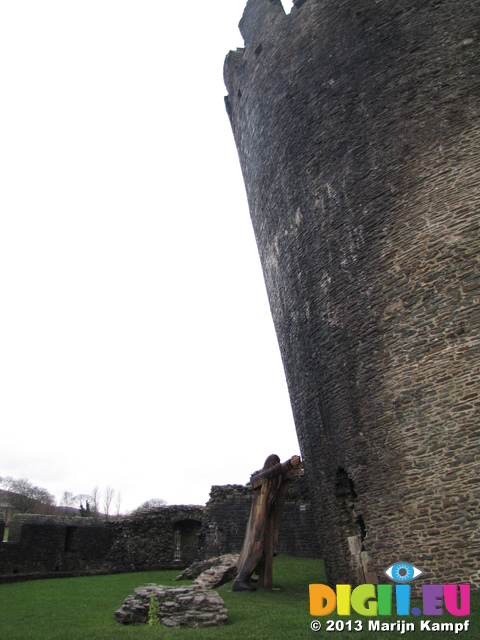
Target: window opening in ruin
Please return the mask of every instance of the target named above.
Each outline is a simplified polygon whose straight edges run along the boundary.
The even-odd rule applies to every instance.
[[[257,57],[259,56],[263,49],[263,48],[262,44],[259,44],[255,50],[254,52]]]
[[[181,533],[179,529],[177,529],[176,531],[175,529],[174,540],[174,561],[180,561],[181,559]]]
[[[182,520],[174,523],[175,537],[175,544],[174,542],[175,554],[174,559],[177,563],[180,559],[182,563],[192,563],[198,554],[198,534],[201,527],[201,522],[194,520]]]
[[[67,526],[66,530],[65,543],[65,551],[75,551],[75,533],[78,528],[78,527],[71,526]]]

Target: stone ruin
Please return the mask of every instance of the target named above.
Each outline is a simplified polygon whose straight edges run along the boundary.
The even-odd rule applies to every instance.
[[[204,571],[211,569],[212,558],[240,553],[251,506],[251,486],[236,485],[214,486],[211,490],[210,499],[205,507],[184,505],[159,507],[131,516],[123,516],[106,522],[91,518],[31,515],[18,515],[11,521],[8,542],[0,543],[0,583],[44,577],[61,577],[150,570],[173,569],[180,571],[197,560],[205,560]],[[284,555],[304,557],[321,557],[312,509],[304,476],[292,480],[284,512],[276,552]],[[5,522],[0,519],[0,541],[3,537]],[[200,572],[188,578],[194,580]]]
[[[376,2],[369,0],[297,0],[287,15],[280,0],[248,0],[239,26],[246,46],[230,52],[225,61],[226,105],[240,161],[272,315],[282,357],[320,545],[329,582],[354,584],[384,579],[384,570],[396,559],[416,564],[433,583],[467,582],[480,589],[480,485],[479,481],[480,341],[480,187],[480,54],[479,1],[440,0]]]
[[[228,613],[223,600],[215,591],[198,587],[194,585],[175,588],[167,586],[152,584],[146,584],[135,589],[133,594],[126,598],[121,608],[114,612],[116,622],[124,625],[133,624],[144,624],[148,622],[152,596],[156,599],[158,606],[158,621],[166,627],[172,627],[181,626],[195,628],[217,626],[226,622]]]
[[[146,584],[135,589],[134,594],[126,598],[121,608],[113,613],[118,624],[140,624],[148,622],[152,595],[156,598],[158,605],[158,620],[167,627],[180,626],[186,626],[195,628],[216,626],[226,622],[228,613],[223,600],[213,589],[235,579],[237,568],[238,554],[226,554],[222,556],[195,562],[174,579],[179,580],[193,580],[190,586],[175,588],[153,584]]]
[[[174,579],[179,580],[193,580],[192,586],[196,586],[201,588],[212,589],[222,585],[234,579],[237,573],[237,562],[240,554],[226,554],[218,557],[196,562],[186,569],[178,576]]]

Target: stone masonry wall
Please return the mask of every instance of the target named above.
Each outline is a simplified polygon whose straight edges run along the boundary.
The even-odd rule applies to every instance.
[[[88,518],[72,518],[52,516],[20,515],[14,518],[10,524],[8,542],[0,543],[0,580],[4,576],[54,575],[103,572],[109,570],[104,561],[112,542],[112,531],[102,522]]]
[[[355,537],[379,580],[388,565],[399,559],[417,564],[429,582],[468,582],[480,588],[480,507],[478,414],[480,403],[480,264],[479,259],[480,135],[480,1],[414,0],[298,0],[288,16],[278,0],[249,0],[240,24],[246,47],[228,54],[225,65],[226,103],[245,181],[251,215],[287,379],[297,431],[319,525],[320,543],[330,581],[354,583],[363,580],[348,542]]]
[[[199,556],[204,559],[230,553],[238,553],[242,547],[252,503],[252,490],[250,485],[229,485],[225,486],[212,486],[210,499],[205,508],[203,525],[199,533]],[[312,507],[304,478],[297,476],[290,485],[279,534],[276,552],[285,555],[303,557],[319,557],[320,553],[317,531],[314,520]]]
[[[8,542],[0,543],[0,581],[36,577],[123,572],[187,567],[198,556],[197,535],[203,516],[203,507],[172,506],[147,511],[142,514],[103,522],[92,518],[25,515],[16,517],[11,521]]]
[[[213,486],[208,507],[190,506],[170,506],[147,510],[134,516],[116,518],[105,522],[91,518],[29,515],[17,516],[10,522],[9,541],[0,544],[0,582],[38,577],[108,573],[185,568],[200,558],[207,558],[241,550],[251,505],[251,488],[239,485],[225,487]],[[306,494],[306,485],[303,478],[296,478],[291,484],[280,531],[277,551],[286,555],[318,557],[319,551],[312,509]],[[0,533],[4,524],[0,520]]]
[[[115,538],[107,557],[108,563],[119,571],[135,571],[174,568],[184,568],[193,562],[198,556],[197,534],[201,526],[203,515],[203,507],[191,506],[174,506],[148,510],[145,514],[122,518],[109,525],[115,530]],[[176,541],[180,543],[180,549],[176,548]]]
[[[210,498],[205,508],[204,520],[199,535],[199,555],[201,559],[239,552],[243,544],[246,526],[251,506],[251,488],[243,485],[233,485],[219,486],[215,485],[211,487]]]

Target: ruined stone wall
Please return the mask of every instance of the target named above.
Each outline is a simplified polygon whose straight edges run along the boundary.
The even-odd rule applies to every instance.
[[[72,518],[52,516],[21,515],[13,518],[10,524],[8,542],[0,542],[0,581],[4,576],[60,575],[104,572],[108,570],[105,560],[106,555],[111,546],[113,537],[105,523],[88,518]]]
[[[92,518],[26,515],[18,516],[11,520],[8,542],[0,543],[0,581],[36,577],[110,573],[187,567],[198,555],[197,534],[202,522],[203,507],[169,506],[132,516],[103,522]]]
[[[348,541],[356,538],[378,579],[395,559],[416,563],[430,582],[467,582],[480,587],[479,558],[480,465],[478,420],[480,375],[479,341],[480,301],[479,226],[480,2],[389,0],[299,0],[287,16],[279,0],[249,0],[240,25],[246,48],[228,54],[225,65],[226,101],[245,182],[251,215],[288,384],[299,441],[316,510],[323,556],[330,581],[355,583],[365,578]]]
[[[199,553],[201,560],[229,553],[239,552],[242,546],[252,501],[251,488],[244,485],[233,485],[219,486],[215,485],[211,487],[210,498],[205,508],[204,520],[199,535]]]
[[[133,516],[120,517],[105,522],[92,518],[28,515],[17,516],[11,520],[8,542],[0,544],[0,582],[38,577],[95,574],[185,568],[198,559],[212,557],[241,550],[251,506],[251,487],[241,485],[213,486],[208,506],[169,506],[146,510]],[[295,478],[291,483],[280,530],[277,551],[286,555],[319,557],[319,550],[312,508],[308,498],[306,483],[303,478]],[[4,522],[0,520],[0,533],[3,537]]]
[[[199,535],[199,556],[203,559],[240,551],[242,547],[252,503],[252,489],[250,485],[229,485],[225,486],[212,486],[210,499],[205,508],[204,519]],[[279,532],[278,542],[275,551],[280,554],[301,557],[319,557],[320,553],[318,538],[312,507],[304,478],[298,476],[291,481]]]
[[[148,510],[143,514],[119,519],[110,525],[115,530],[115,539],[107,558],[108,563],[119,571],[135,571],[186,567],[196,559],[198,554],[197,535],[202,522],[203,508],[194,506],[174,506]]]

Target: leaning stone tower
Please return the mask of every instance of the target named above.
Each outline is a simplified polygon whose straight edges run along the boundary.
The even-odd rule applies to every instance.
[[[246,186],[250,210],[289,389],[299,441],[316,510],[319,537],[330,581],[355,583],[382,578],[384,569],[397,560],[411,562],[423,570],[425,581],[468,582],[480,588],[480,424],[480,242],[480,0],[297,0],[287,16],[279,0],[249,0],[239,25],[246,47],[228,54],[225,64],[226,102]]]

